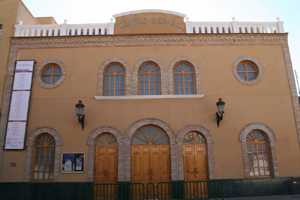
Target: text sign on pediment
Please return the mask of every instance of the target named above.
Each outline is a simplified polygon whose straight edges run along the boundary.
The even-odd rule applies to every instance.
[[[140,14],[135,14],[119,17],[116,20],[115,34],[138,33],[184,33],[185,31],[185,25],[184,21],[182,17],[174,16],[169,14],[157,13],[144,13]]]

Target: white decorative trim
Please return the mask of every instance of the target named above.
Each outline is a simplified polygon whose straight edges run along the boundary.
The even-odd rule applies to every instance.
[[[141,95],[123,96],[95,96],[94,98],[97,100],[128,100],[133,99],[131,100],[137,99],[135,100],[141,99],[145,100],[146,99],[193,99],[202,98],[206,95],[203,94],[199,94],[201,95]]]
[[[271,128],[266,125],[262,123],[250,123],[243,128],[240,133],[240,138],[242,149],[242,155],[244,163],[244,169],[245,177],[247,177],[251,178],[249,175],[249,170],[250,172],[249,166],[249,162],[247,148],[247,138],[248,134],[252,132],[254,130],[260,130],[264,132],[267,136],[269,140],[270,149],[272,166],[273,168],[273,174],[275,177],[279,176],[278,165],[278,163],[276,153],[276,144],[275,146],[276,140],[276,136],[274,132]]]
[[[120,13],[113,15],[114,18],[119,17],[125,16],[128,15],[136,14],[151,13],[162,13],[167,14],[176,15],[180,17],[186,17],[186,15],[182,13],[174,11],[163,10],[159,9],[143,9],[141,10],[137,10],[125,12]]]
[[[14,36],[17,37],[45,37],[76,36],[82,36],[105,35],[110,35],[114,34],[114,23],[103,23],[101,24],[41,24],[27,25],[19,24],[15,25],[15,31]]]
[[[256,83],[260,81],[263,74],[263,68],[259,61],[255,58],[248,56],[241,56],[237,58],[233,64],[233,74],[236,79],[240,82],[247,85],[251,85]],[[237,68],[240,62],[242,62],[243,61],[250,61],[257,65],[258,70],[258,74],[255,80],[248,81],[241,79],[237,72]]]
[[[273,34],[284,33],[283,21],[271,22],[240,22],[236,21],[226,22],[196,22],[188,21],[186,15],[177,12],[162,10],[139,10],[135,11],[126,12],[114,15],[114,18],[128,15],[148,13],[163,13],[177,16],[182,17],[185,23],[186,33],[193,34],[226,34],[230,33],[251,34]],[[14,37],[41,37],[82,36],[105,35],[113,35],[114,31],[115,23],[114,24],[115,19],[113,19],[111,23],[93,24],[39,24],[29,25],[19,24],[15,25]]]
[[[64,65],[62,61],[61,60],[53,59],[47,59],[40,65],[38,65],[38,73],[37,79],[39,83],[39,84],[42,88],[49,89],[55,88],[57,87],[64,81],[66,73],[65,72],[65,68],[63,67]],[[56,64],[61,68],[62,74],[59,80],[52,84],[45,83],[42,79],[42,73],[45,66],[46,68],[46,65],[51,64],[51,63]]]
[[[186,21],[186,32],[188,33],[199,34],[218,34],[239,33],[245,34],[254,33],[262,33],[266,34],[275,33],[284,33],[283,23],[282,21],[270,22],[241,22],[237,21],[225,22],[218,22],[214,21],[210,22],[200,22]]]

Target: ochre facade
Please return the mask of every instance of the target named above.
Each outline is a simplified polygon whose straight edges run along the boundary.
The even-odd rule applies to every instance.
[[[115,35],[91,36],[12,38],[9,63],[0,69],[10,72],[4,93],[1,133],[4,133],[8,115],[9,99],[15,60],[34,60],[35,64],[25,149],[20,151],[1,151],[1,181],[17,181],[32,180],[34,141],[39,134],[46,132],[52,135],[56,140],[55,167],[53,181],[95,181],[96,163],[102,160],[96,157],[106,151],[104,146],[97,150],[95,142],[97,136],[103,133],[111,133],[116,139],[117,150],[110,146],[107,150],[113,149],[117,164],[117,181],[133,181],[133,156],[131,151],[139,147],[132,143],[136,131],[147,125],[153,125],[163,130],[169,139],[167,147],[169,167],[166,171],[168,180],[184,180],[186,174],[199,170],[206,170],[206,175],[202,172],[201,179],[239,179],[250,178],[245,139],[248,133],[254,130],[262,130],[268,138],[271,170],[273,177],[281,177],[300,176],[300,154],[297,124],[299,114],[295,108],[295,88],[288,49],[286,33],[278,33],[260,34],[256,33],[234,34],[186,34],[183,16],[168,13],[150,12],[138,13],[116,16]],[[138,79],[140,66],[146,61],[152,61],[160,68],[161,78],[161,95],[138,95]],[[109,63],[120,62],[125,69],[125,96],[103,96],[104,72]],[[195,69],[195,93],[191,95],[175,95],[174,67],[182,61],[190,63]],[[187,162],[183,157],[189,146],[184,146],[184,135],[192,131],[200,133],[205,139],[205,143],[190,147],[206,156],[199,158],[195,157],[200,163],[198,168],[185,173]],[[62,153],[79,152],[84,154],[84,169],[82,173],[63,173],[62,168]],[[62,68],[61,82],[53,87],[46,87],[41,78],[44,66],[50,63],[56,63]],[[245,59],[256,63],[259,72],[256,80],[250,83],[240,80],[236,71],[238,64]],[[85,117],[86,127],[82,130],[74,113],[74,107],[80,98],[86,107]],[[216,102],[220,97],[225,101],[225,114],[218,128],[215,117],[217,109]]]
[[[22,23],[30,25],[31,24],[56,24],[56,21],[51,17],[45,17],[35,18],[30,12],[21,0],[2,0],[0,3],[0,24],[2,25],[2,29],[0,29],[0,87],[0,98],[2,102],[2,96],[5,83],[5,78],[7,75],[7,65],[10,47],[10,40],[14,35],[14,26],[17,24]],[[0,104],[0,112],[2,109],[2,104]]]

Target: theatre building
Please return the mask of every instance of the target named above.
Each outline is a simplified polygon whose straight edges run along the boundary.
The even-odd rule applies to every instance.
[[[8,60],[5,70],[5,82],[3,94],[1,122],[1,181],[4,189],[16,183],[16,187],[34,187],[44,190],[44,194],[54,195],[60,191],[61,195],[68,195],[68,183],[72,185],[74,193],[84,191],[96,199],[165,199],[183,197],[187,199],[204,198],[218,193],[215,186],[218,185],[233,196],[238,194],[230,191],[245,189],[246,183],[259,189],[254,192],[268,193],[267,185],[278,195],[291,179],[300,176],[299,124],[300,118],[297,95],[288,46],[288,36],[281,21],[269,22],[196,22],[188,20],[184,14],[161,10],[139,10],[114,15],[113,22],[100,24],[57,24],[49,18],[30,24],[17,22],[11,39]],[[296,182],[288,188],[295,188]],[[53,189],[45,190],[46,185]],[[15,194],[4,191],[9,195],[19,195]]]

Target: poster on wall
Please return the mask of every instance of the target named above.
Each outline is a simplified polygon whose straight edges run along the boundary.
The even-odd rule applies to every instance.
[[[62,171],[66,173],[81,172],[85,171],[84,170],[84,154],[82,153],[63,153],[62,160]]]
[[[28,118],[29,108],[30,102],[31,92],[33,73],[35,61],[33,60],[17,60],[16,63],[13,81],[12,84],[13,84],[9,106],[9,110],[7,122],[6,126],[5,141],[4,150],[24,150],[26,137],[26,130]]]

